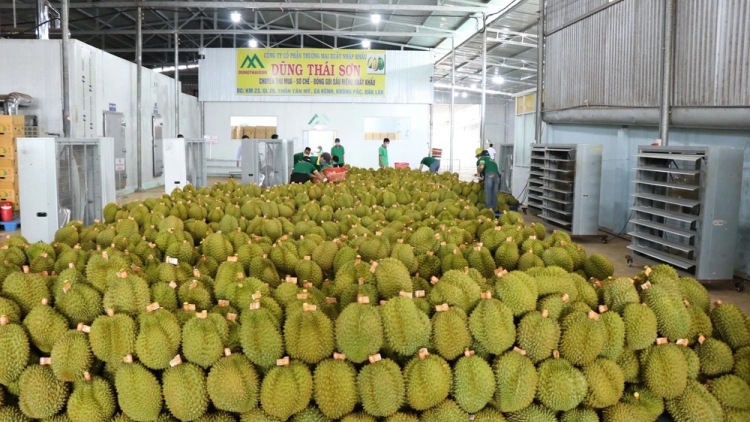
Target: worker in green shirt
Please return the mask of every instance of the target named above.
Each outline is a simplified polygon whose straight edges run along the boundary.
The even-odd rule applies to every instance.
[[[307,156],[308,157],[310,156],[311,150],[309,147],[305,147],[304,152],[302,152],[294,154],[293,159],[293,164],[297,164],[298,162],[302,160],[302,158]]]
[[[332,159],[332,157],[330,153],[325,152],[321,154],[319,165],[321,169],[325,169],[334,166]]]
[[[324,177],[311,162],[310,157],[303,157],[300,161],[294,164],[291,176],[290,177],[290,183],[305,183],[316,178],[322,182],[326,180]]]
[[[334,167],[343,167],[344,163],[344,157],[345,151],[343,146],[341,146],[339,138],[336,138],[334,147],[331,148],[331,153],[334,157],[338,157],[338,162],[333,164]]]
[[[419,171],[421,171],[423,166],[427,166],[430,173],[435,173],[439,170],[440,166],[440,161],[436,158],[428,156],[422,159],[420,164]]]
[[[384,138],[383,143],[379,149],[379,168],[384,168],[388,167],[388,153],[387,148],[390,142],[389,138]]]
[[[486,207],[491,209],[495,212],[497,212],[497,195],[500,183],[500,178],[499,169],[496,163],[490,159],[489,154],[486,150],[482,150],[478,156],[477,177],[484,179],[485,201]]]

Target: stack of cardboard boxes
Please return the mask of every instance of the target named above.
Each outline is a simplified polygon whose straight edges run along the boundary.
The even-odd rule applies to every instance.
[[[384,138],[387,138],[392,141],[399,139],[399,132],[394,133],[378,132],[365,132],[365,140],[383,141]]]
[[[18,209],[19,205],[18,173],[17,160],[17,149],[16,138],[25,137],[25,119],[23,115],[0,115],[0,201],[11,201],[14,205],[15,209]]]
[[[276,127],[266,126],[232,126],[231,139],[241,139],[245,135],[252,139],[270,139],[272,135],[276,134]]]

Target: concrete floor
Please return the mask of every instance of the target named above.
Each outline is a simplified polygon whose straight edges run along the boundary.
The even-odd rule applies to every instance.
[[[588,254],[599,253],[609,258],[615,264],[615,276],[621,276],[632,277],[638,274],[645,265],[653,265],[653,262],[649,262],[636,256],[632,266],[628,266],[625,255],[632,255],[627,247],[631,242],[622,238],[610,236],[608,241],[605,245],[599,238],[593,237],[578,238],[573,240],[584,247]],[[743,310],[746,314],[750,314],[750,290],[737,293],[734,282],[712,282],[705,285],[710,294],[713,301],[718,300],[728,303],[734,303]],[[117,197],[118,203],[125,203],[137,200],[141,200],[151,197],[158,197],[164,193],[163,186],[149,190]],[[524,216],[527,223],[541,221],[537,218],[529,215]],[[226,179],[220,178],[209,178],[209,186]],[[0,232],[3,235],[12,235],[16,232]],[[555,228],[548,225],[548,229],[551,230]],[[680,272],[682,275],[689,276],[689,274]],[[0,239],[1,245],[4,239]]]

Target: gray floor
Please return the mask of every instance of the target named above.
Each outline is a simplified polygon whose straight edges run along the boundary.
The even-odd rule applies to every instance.
[[[586,250],[588,254],[597,253],[607,256],[615,265],[615,276],[621,276],[632,277],[638,274],[644,266],[650,263],[636,257],[631,267],[627,265],[626,255],[630,255],[630,251],[625,247],[631,242],[625,239],[609,236],[609,241],[605,244],[598,238],[590,237],[574,239],[575,242],[581,244]],[[750,295],[749,291],[736,292],[734,282],[716,282],[705,284],[713,300],[721,300],[727,303],[733,303],[740,307],[746,314],[750,314]],[[163,195],[164,187],[160,187],[141,192],[135,193],[118,198],[118,202],[123,203]],[[527,222],[540,221],[533,216],[525,215]],[[222,179],[209,178],[209,186]],[[16,233],[1,233],[5,235],[11,235]],[[4,242],[1,238],[0,244]],[[554,229],[550,225],[549,229]]]

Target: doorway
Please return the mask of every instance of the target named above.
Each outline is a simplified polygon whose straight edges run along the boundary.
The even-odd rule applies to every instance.
[[[322,146],[324,152],[329,152],[335,141],[337,132],[336,131],[314,130],[304,131],[304,136],[302,148],[310,147],[313,154],[317,154],[317,147]]]
[[[163,173],[163,137],[162,133],[163,127],[163,122],[162,117],[158,114],[152,114],[152,136],[153,158],[153,177],[160,177]]]
[[[121,190],[125,188],[127,184],[126,163],[126,152],[127,154],[125,139],[125,123],[123,113],[106,111],[104,113],[104,136],[114,138],[115,179],[116,190]]]

